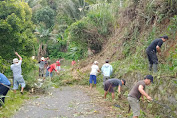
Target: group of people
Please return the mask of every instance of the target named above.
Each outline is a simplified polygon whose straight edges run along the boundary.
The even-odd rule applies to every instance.
[[[90,77],[89,81],[90,85],[90,89],[92,89],[92,84],[93,80],[96,88],[96,77],[99,72],[102,72],[103,76],[103,83],[105,94],[104,92],[104,97],[106,100],[106,96],[108,92],[112,93],[112,99],[116,98],[115,97],[114,91],[114,87],[118,87],[118,93],[120,96],[121,92],[121,87],[127,83],[124,79],[110,78],[111,74],[113,73],[113,69],[111,65],[109,63],[109,59],[107,59],[104,64],[100,70],[98,66],[98,61],[94,61],[93,65],[91,67]],[[132,109],[133,113],[133,117],[136,118],[140,115],[140,105],[139,103],[141,97],[143,101],[144,100],[144,96],[149,100],[153,100],[145,91],[145,86],[150,84],[153,83],[153,77],[152,75],[148,75],[143,79],[145,80],[138,81],[133,87],[129,93],[127,98]],[[153,67],[153,72],[157,72],[159,70],[157,69],[158,59],[156,53],[157,51],[161,57],[161,47],[163,43],[164,42],[168,40],[168,36],[163,36],[158,39],[156,39],[150,44],[146,50],[149,62],[149,69],[151,72]],[[19,61],[18,58],[13,59],[13,64],[11,65],[11,69],[13,73],[13,89],[15,94],[17,89],[18,89],[19,85],[21,85],[21,94],[23,94],[23,91],[25,86],[25,82],[22,75],[22,71],[21,66],[22,62],[22,58],[16,51],[15,54],[19,57]],[[45,78],[42,79],[44,79],[48,76],[52,77],[52,73],[54,69],[58,74],[60,69],[60,60],[58,60],[54,63],[50,65],[50,60],[51,59],[42,57],[40,61],[39,62],[39,77],[41,76]],[[10,88],[11,84],[10,82],[4,74],[0,73],[0,105],[1,107],[3,102],[4,104],[4,100],[6,95]],[[72,66],[76,63],[73,59],[72,64]],[[46,72],[45,77],[44,76],[44,72],[46,68]]]
[[[117,87],[118,89],[118,97],[120,97],[121,93],[121,87],[126,84],[126,81],[124,79],[110,78],[111,73],[112,75],[113,70],[112,66],[109,64],[109,60],[106,60],[104,65],[102,66],[101,71],[99,69],[97,60],[96,62],[95,60],[92,66],[91,65],[90,80],[89,78],[90,89],[92,89],[92,84],[93,80],[96,88],[96,77],[99,72],[102,72],[103,76],[103,81],[104,91],[104,97],[106,100],[106,96],[109,91],[112,95],[112,99],[114,99],[115,96],[114,91],[114,87]],[[141,97],[142,99],[140,100],[144,101],[144,95],[148,100],[152,101],[153,100],[145,91],[145,86],[150,84],[153,83],[153,77],[152,75],[148,75],[146,76],[145,76],[144,80],[141,80],[136,83],[132,88],[129,93],[127,98],[130,106],[133,112],[133,118],[138,118],[138,117],[140,114],[140,104],[139,102]],[[146,52],[148,58],[149,64],[149,71],[153,71],[155,74],[158,70],[157,66],[158,64],[158,59],[156,54],[158,51],[159,56],[161,56],[161,47],[163,43],[164,42],[168,40],[168,36],[163,36],[157,39],[156,39],[147,47]]]
[[[126,81],[124,79],[110,78],[111,74],[112,74],[113,70],[112,66],[109,64],[109,60],[105,60],[106,63],[102,66],[101,71],[99,70],[98,63],[97,61],[94,61],[93,65],[91,67],[90,77],[89,81],[90,85],[90,89],[92,89],[92,82],[94,81],[95,86],[96,88],[96,83],[97,77],[96,79],[97,73],[102,72],[103,76],[103,81],[104,91],[104,99],[106,99],[107,93],[110,92],[112,96],[112,99],[116,98],[115,97],[115,87],[119,88],[118,89],[118,96],[120,99],[121,95],[121,87],[126,84]],[[136,118],[140,115],[140,105],[139,101],[141,96],[143,101],[144,99],[144,95],[148,100],[152,100],[152,99],[145,91],[145,87],[146,85],[150,85],[153,81],[153,77],[152,75],[148,75],[143,79],[145,80],[138,81],[133,87],[129,93],[127,98],[131,108],[132,108],[133,113],[133,117]]]
[[[23,91],[26,85],[22,75],[22,71],[21,67],[22,61],[22,57],[16,52],[15,51],[15,55],[19,57],[18,58],[14,58],[13,60],[13,64],[11,65],[11,69],[13,73],[13,88],[11,88],[11,83],[8,79],[4,74],[0,73],[0,105],[1,107],[4,103],[6,94],[8,93],[9,89],[12,89],[16,94],[16,90],[20,87],[18,86],[21,85],[21,89],[20,92],[23,96]],[[58,60],[54,63],[50,65],[50,61],[49,57],[46,58],[46,60],[43,56],[39,62],[39,77],[41,76],[45,78],[42,78],[44,79],[48,76],[52,77],[52,71],[55,70],[58,74],[58,72],[61,68],[60,67],[60,61]],[[44,76],[44,72],[46,68],[46,73],[45,77]]]
[[[58,59],[55,63],[51,64],[51,62],[48,56],[45,60],[45,58],[43,56],[39,62],[38,61],[39,65],[39,77],[40,77],[44,78],[42,79],[45,80],[45,77],[49,77],[47,76],[52,77],[52,72],[55,71],[56,71],[58,74],[61,69],[60,64],[60,60]],[[44,73],[45,71],[45,75],[44,77]]]
[[[11,65],[11,69],[13,73],[13,90],[15,94],[17,89],[18,89],[19,85],[21,85],[21,89],[20,93],[23,94],[23,91],[26,85],[22,75],[22,71],[21,66],[22,62],[22,58],[16,51],[15,53],[17,57],[18,55],[19,59],[18,61],[18,58],[14,58],[13,60],[13,64]],[[4,102],[6,94],[7,94],[10,88],[11,84],[7,77],[4,74],[0,73],[0,106],[2,106]]]

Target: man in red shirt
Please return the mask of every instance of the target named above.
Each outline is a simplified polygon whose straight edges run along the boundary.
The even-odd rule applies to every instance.
[[[56,64],[57,68],[56,66],[57,71],[60,71],[61,67],[60,66],[60,60],[56,61],[57,65]]]
[[[52,73],[54,69],[57,73],[59,73],[56,69],[56,67],[57,63],[54,63],[52,64],[47,68],[46,75],[45,77],[50,76],[48,77],[52,77]]]
[[[76,65],[76,61],[74,59],[72,62],[72,65],[73,67],[75,63]]]

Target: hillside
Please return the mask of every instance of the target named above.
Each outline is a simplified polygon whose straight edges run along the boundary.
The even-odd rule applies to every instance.
[[[92,64],[95,60],[99,61],[99,65],[100,69],[108,57],[111,61],[112,66],[113,64],[114,72],[112,77],[119,78],[124,78],[127,82],[127,86],[131,88],[134,83],[139,80],[143,79],[145,75],[149,74],[153,75],[155,80],[154,84],[148,87],[147,91],[154,99],[159,101],[160,105],[156,103],[153,103],[147,106],[141,106],[149,109],[151,114],[159,115],[161,117],[177,117],[177,105],[176,107],[177,99],[177,83],[176,79],[177,67],[176,68],[177,63],[176,59],[177,53],[177,49],[176,28],[175,24],[176,22],[176,18],[175,14],[166,14],[171,16],[160,19],[158,14],[154,14],[157,12],[164,6],[157,1],[146,2],[141,0],[138,5],[132,4],[126,8],[122,8],[119,13],[119,17],[116,22],[118,27],[113,30],[113,34],[109,37],[107,42],[104,45],[102,49],[98,54],[92,55],[85,60],[80,63],[78,67],[80,68],[78,74],[85,73],[90,73],[90,68]],[[162,57],[158,56],[159,60],[159,73],[153,73],[148,70],[148,61],[145,50],[152,40],[158,38],[163,35],[169,35],[169,40],[163,44],[162,49]],[[87,74],[83,74],[83,79],[88,78]],[[99,75],[99,81],[102,81],[102,75]],[[146,13],[145,11],[148,6],[150,11]],[[125,92],[128,92],[126,88],[125,86]],[[78,76],[79,79],[82,76]],[[166,104],[166,107],[162,106]],[[99,85],[101,86],[101,82]]]
[[[132,112],[127,114],[128,106],[127,96],[132,87],[138,80],[142,80],[145,76],[150,74],[154,76],[154,83],[146,88],[147,93],[155,100],[151,102],[147,101],[141,103],[141,111],[140,118],[148,117],[149,118],[173,118],[177,117],[177,30],[177,0],[1,0],[0,3],[0,32],[0,41],[1,45],[0,54],[0,72],[6,76],[10,81],[12,86],[13,80],[13,76],[10,66],[14,58],[18,58],[16,52],[23,58],[22,67],[22,74],[26,84],[25,91],[22,96],[18,89],[15,95],[12,90],[7,93],[6,103],[0,109],[1,117],[9,117],[21,108],[22,103],[28,99],[31,99],[31,95],[35,94],[39,95],[47,92],[51,87],[55,89],[62,86],[79,85],[90,94],[91,98],[101,107],[108,112],[108,114],[114,117],[132,117]],[[110,59],[110,63],[113,67],[113,73],[110,78],[126,79],[126,86],[123,86],[122,98],[116,98],[113,102],[109,93],[106,100],[102,99],[104,93],[103,84],[103,76],[100,72],[97,77],[97,87],[93,89],[93,92],[88,91],[89,78],[91,67],[94,61],[98,61],[100,69],[104,63],[106,59]],[[156,73],[148,70],[148,58],[146,54],[146,49],[152,41],[166,34],[170,39],[163,43],[161,48],[162,56],[157,55],[158,59],[158,72]],[[61,60],[61,69],[59,74],[54,74],[53,80],[49,77],[42,81],[43,77],[40,76],[39,67],[40,60],[44,60],[40,57],[45,57],[45,65],[43,68],[46,72],[49,62],[54,63]],[[76,64],[71,67],[71,60],[76,60]],[[0,96],[0,102],[5,95]],[[96,114],[98,112],[92,112]]]

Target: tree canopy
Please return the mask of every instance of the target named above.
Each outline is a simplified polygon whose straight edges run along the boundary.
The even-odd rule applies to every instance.
[[[32,51],[34,47],[34,45],[36,41],[34,34],[33,35],[34,25],[32,21],[31,22],[32,15],[32,11],[28,4],[24,2],[14,1],[15,0],[10,0],[8,1],[0,1],[0,44],[1,44],[0,55],[5,59],[13,58],[12,55],[16,51],[23,54],[28,56],[32,55]]]

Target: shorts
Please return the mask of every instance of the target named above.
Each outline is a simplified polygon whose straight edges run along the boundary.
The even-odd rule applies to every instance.
[[[110,82],[106,81],[104,85],[104,90],[107,91],[109,90],[110,93],[114,93],[114,91],[113,87]]]
[[[13,88],[14,90],[18,89],[19,85],[20,84],[23,89],[26,85],[25,82],[22,75],[21,77],[20,77],[16,78],[14,78],[13,83]]]
[[[140,114],[140,105],[139,100],[136,100],[138,99],[131,97],[129,97],[127,98],[131,108],[133,112],[133,116],[139,116]]]
[[[56,66],[56,70],[59,71],[61,70],[61,67],[60,66]]]
[[[46,77],[49,77],[47,76],[52,77],[52,72],[49,72],[47,69],[46,74],[45,78]]]
[[[39,76],[42,76],[43,78],[44,72],[44,68],[39,68]]]
[[[96,76],[94,75],[90,75],[89,83],[90,83],[91,85],[93,80],[95,85],[96,83]]]

